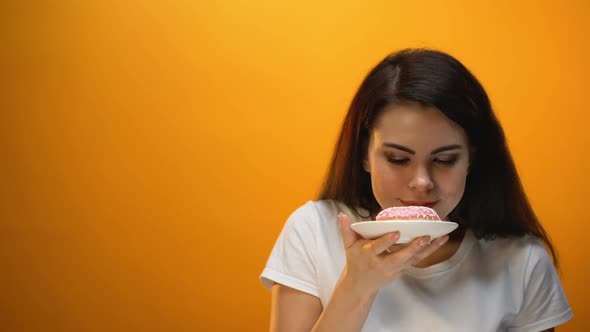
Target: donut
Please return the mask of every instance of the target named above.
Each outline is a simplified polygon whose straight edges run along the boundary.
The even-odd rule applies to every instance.
[[[393,207],[387,208],[381,211],[376,217],[376,221],[393,220],[413,220],[436,221],[442,221],[436,212],[436,211],[428,207],[422,206],[404,206],[400,207]]]

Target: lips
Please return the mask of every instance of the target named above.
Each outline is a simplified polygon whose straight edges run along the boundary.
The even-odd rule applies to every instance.
[[[431,208],[436,205],[436,203],[439,201],[405,201],[400,199],[400,202],[405,206],[422,206]]]

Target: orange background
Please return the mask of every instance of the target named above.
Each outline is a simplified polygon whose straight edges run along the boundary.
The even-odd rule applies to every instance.
[[[559,331],[582,331],[590,327],[590,306],[586,258],[589,229],[587,206],[589,155],[587,88],[590,26],[588,1],[502,1],[486,4],[469,1],[202,1],[151,1],[19,1],[3,8],[5,81],[2,114],[2,191],[0,325],[2,331],[256,331],[267,330],[270,296],[257,279],[285,219],[293,210],[317,194],[345,110],[366,72],[389,52],[405,47],[425,46],[446,50],[464,62],[484,84],[504,125],[514,157],[531,200],[561,254],[563,284],[576,317]]]

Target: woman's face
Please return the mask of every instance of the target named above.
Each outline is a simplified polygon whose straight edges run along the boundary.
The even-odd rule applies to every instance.
[[[377,201],[382,208],[413,205],[427,206],[436,210],[442,220],[447,220],[449,213],[457,206],[464,192],[469,165],[469,149],[467,137],[463,129],[434,107],[425,107],[415,104],[387,107],[377,118],[369,139],[368,149],[364,165],[365,170],[370,173],[373,192]]]

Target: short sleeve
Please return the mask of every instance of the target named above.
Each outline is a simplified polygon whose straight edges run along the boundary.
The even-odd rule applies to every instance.
[[[316,246],[315,241],[317,223],[319,217],[313,206],[313,202],[308,202],[294,212],[287,220],[272,250],[266,265],[260,277],[263,284],[269,290],[275,282],[298,290],[319,297],[319,292],[317,284],[315,258],[314,251]]]
[[[511,332],[531,332],[542,331],[563,324],[572,318],[573,314],[568,303],[563,289],[557,273],[550,257],[541,242],[536,240],[531,247],[525,271],[525,292],[520,312],[507,330]]]

